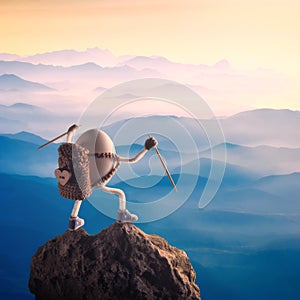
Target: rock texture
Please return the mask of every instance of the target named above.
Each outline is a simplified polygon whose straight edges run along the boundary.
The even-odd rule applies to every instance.
[[[200,299],[200,292],[198,287],[195,283],[195,273],[185,252],[169,245],[164,239],[158,236],[146,234],[131,223],[115,223],[96,235],[90,235],[83,229],[73,232],[67,232],[49,241],[38,249],[37,253],[32,257],[29,285],[30,291],[35,294],[37,300],[52,300],[69,299],[91,300],[95,299],[108,300],[118,299],[122,300],[147,299]]]

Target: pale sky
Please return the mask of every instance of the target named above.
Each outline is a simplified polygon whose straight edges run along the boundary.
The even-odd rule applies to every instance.
[[[299,86],[299,90],[292,90],[284,101],[289,101],[295,105],[299,102],[300,80],[299,70],[300,66],[300,0],[253,0],[249,1],[241,0],[134,0],[125,1],[119,0],[89,0],[83,1],[75,0],[0,0],[0,52],[14,53],[24,55],[64,49],[84,50],[89,47],[107,48],[115,55],[129,54],[140,55],[161,55],[178,62],[212,64],[224,58],[237,68],[256,68],[260,67],[273,69],[287,76]]]

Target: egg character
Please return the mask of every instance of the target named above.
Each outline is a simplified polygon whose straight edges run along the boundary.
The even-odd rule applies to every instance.
[[[76,153],[76,159],[71,157],[72,161],[70,163],[68,157],[70,175],[67,176],[66,170],[59,168],[54,172],[59,182],[59,187],[64,190],[68,190],[70,187],[66,177],[70,177],[70,183],[75,180],[78,184],[75,188],[80,189],[80,182],[85,182],[84,187],[88,192],[83,195],[89,195],[89,190],[87,186],[88,181],[90,189],[98,188],[107,193],[118,195],[119,201],[119,208],[117,218],[117,222],[134,222],[138,220],[137,216],[129,212],[126,208],[126,197],[123,190],[105,186],[116,172],[121,163],[134,163],[138,161],[152,148],[156,147],[158,143],[155,138],[149,137],[145,142],[144,147],[135,157],[131,158],[121,157],[116,153],[114,144],[109,135],[102,130],[98,129],[91,129],[83,133],[77,140],[75,144],[71,143],[72,137],[79,126],[73,125],[67,130],[67,142],[60,146],[60,148],[67,149],[69,154],[72,152],[72,154]],[[83,200],[82,193],[73,193],[71,197],[65,197],[76,201],[75,202],[69,220],[69,230],[73,231],[78,229],[84,225],[84,220],[78,217],[79,210]],[[81,197],[75,199],[74,195],[80,195]],[[60,193],[63,195],[71,195],[66,193]],[[75,173],[78,168],[80,172]],[[58,161],[62,161],[61,156]],[[60,155],[63,152],[59,150]],[[73,185],[71,190],[74,191]]]

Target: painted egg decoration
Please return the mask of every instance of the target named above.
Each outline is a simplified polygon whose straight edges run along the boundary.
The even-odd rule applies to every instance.
[[[76,143],[89,150],[89,160],[90,178],[92,186],[97,183],[101,182],[101,179],[111,172],[115,165],[115,161],[113,157],[115,153],[115,148],[113,143],[111,139],[104,131],[96,129],[92,129],[83,133],[78,139]]]

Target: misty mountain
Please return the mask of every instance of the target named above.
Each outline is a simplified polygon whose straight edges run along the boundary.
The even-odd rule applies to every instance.
[[[146,232],[164,236],[173,246],[180,247],[186,251],[197,273],[197,282],[205,287],[202,294],[215,299],[235,292],[230,299],[253,299],[262,284],[265,288],[259,293],[263,298],[271,295],[273,299],[279,299],[287,295],[292,295],[299,290],[299,285],[290,279],[299,277],[299,228],[299,218],[287,216],[263,215],[206,210],[197,210],[196,199],[190,199],[184,206],[171,215],[162,220],[146,224],[137,224]],[[73,202],[59,197],[56,180],[27,176],[0,174],[0,191],[6,195],[2,205],[2,216],[0,220],[3,244],[0,250],[1,272],[0,290],[4,299],[32,299],[27,287],[29,264],[32,256],[38,247],[50,239],[66,230],[69,216]],[[86,221],[85,229],[91,234],[95,233],[111,224],[114,220],[106,217],[91,206],[86,200],[81,207],[80,214]],[[112,199],[99,199],[99,201],[112,201]],[[244,295],[245,290],[249,291]]]
[[[26,119],[30,119],[31,118],[29,117],[42,115],[44,117],[48,114],[52,113],[51,112],[41,107],[24,103],[15,103],[11,105],[0,105],[0,116],[12,119],[13,120],[20,120],[24,119],[24,122]]]
[[[17,60],[21,57],[20,56],[15,54],[5,53],[0,53],[0,60],[8,61]]]
[[[44,139],[39,136],[35,135],[25,131],[24,131],[13,134],[1,134],[1,136],[2,136],[16,140],[18,140],[31,143],[36,145],[39,146],[47,142],[48,141]]]
[[[288,148],[282,147],[262,146],[252,147],[244,146],[228,143],[225,144],[227,155],[227,163],[239,166],[250,170],[260,176],[274,175],[292,173],[300,170],[300,165],[296,163],[299,159],[300,155],[300,148]],[[223,158],[223,153],[224,145],[219,145],[214,147],[214,159],[219,160]],[[211,150],[200,152],[200,157],[211,158]]]
[[[228,103],[231,104],[230,112],[238,110],[245,110],[266,102],[258,102],[261,96],[265,99],[264,91],[266,85],[278,86],[277,96],[284,93],[280,87],[285,83],[291,84],[285,77],[273,71],[261,68],[253,70],[240,70],[233,68],[225,58],[211,65],[199,64],[188,64],[171,61],[164,57],[158,56],[138,56],[128,55],[116,57],[107,50],[92,48],[85,51],[65,50],[43,53],[25,57],[10,55],[4,53],[0,54],[0,74],[13,74],[31,81],[42,83],[61,92],[68,90],[72,92],[74,97],[79,91],[83,92],[82,96],[95,90],[98,86],[109,88],[117,84],[135,79],[158,78],[173,80],[188,86],[208,101],[210,106],[219,114],[228,113]],[[246,104],[241,104],[240,98],[245,100]],[[66,104],[68,99],[63,99]]]
[[[225,165],[225,169],[224,176],[222,180],[222,186],[237,187],[241,185],[248,184],[257,180],[261,177],[260,176],[255,169],[250,169],[237,165],[231,164],[227,161]],[[199,176],[206,178],[208,178],[210,174],[212,165],[212,160],[208,158],[201,158],[201,155],[198,163],[199,163],[200,167],[199,172]],[[189,170],[195,170],[196,161],[192,161],[187,164],[186,169]],[[217,169],[222,169],[224,163],[214,159],[214,165],[217,166]],[[175,174],[180,174],[181,170],[181,166],[176,167],[173,172]]]
[[[72,115],[72,113],[66,114],[62,111],[55,113],[51,111],[38,106],[31,105],[23,103],[16,103],[12,105],[0,105],[0,132],[5,134],[10,133],[12,134],[24,131],[35,133],[41,136],[54,137],[67,130],[70,125],[76,122],[77,116]]]
[[[262,92],[271,81],[274,86],[280,86],[281,83],[288,81],[279,74],[275,72],[261,68],[254,70],[236,70],[225,58],[211,65],[180,63],[168,60],[167,58],[159,56],[136,56],[120,63],[119,65],[127,65],[138,70],[150,69],[155,70],[160,73],[162,78],[173,80],[184,84],[188,86],[209,102],[210,106],[220,113],[220,111],[227,111],[229,103],[234,103],[242,110],[249,109],[250,105],[262,105],[256,100],[261,98]],[[246,105],[241,103],[241,99],[245,99]]]
[[[220,121],[224,131],[227,141],[231,143],[246,145],[272,145],[286,147],[300,147],[300,132],[296,129],[300,127],[300,112],[286,109],[281,109],[277,110],[271,109],[258,109],[255,110],[243,112],[221,120]]]
[[[78,65],[83,64],[88,62],[92,62],[102,66],[113,66],[124,60],[128,60],[131,56],[127,55],[121,56],[118,57],[112,54],[109,50],[105,49],[101,49],[94,47],[96,48],[88,48],[84,51],[78,51],[70,49],[65,50],[61,50],[49,52],[26,56],[21,56],[4,53],[0,53],[0,60],[15,61],[27,62],[34,64],[42,64],[58,66],[67,66]]]
[[[58,144],[54,143],[40,150],[36,149],[47,141],[36,135],[31,134],[27,132],[22,132],[14,134],[4,134],[0,135],[0,145],[1,143],[0,153],[1,171],[12,174],[31,175],[46,177],[53,177],[54,171],[57,167],[57,162],[58,154],[57,152]],[[154,151],[150,151],[140,163],[132,166],[127,164],[122,165],[122,166],[118,172],[120,176],[116,176],[115,180],[118,181],[117,177],[128,178],[145,175],[150,173],[160,175],[164,173],[160,162]],[[119,155],[127,157],[133,157],[143,148],[143,144],[138,145],[134,145],[128,146],[117,146],[116,149]],[[171,172],[179,163],[179,154],[173,151],[161,151],[161,154],[164,158],[167,157],[167,164]],[[128,168],[131,168],[137,174],[133,174],[130,170],[128,173]],[[151,160],[151,164],[149,164],[149,160]],[[59,140],[64,142],[64,139]]]
[[[263,191],[273,194],[275,194],[285,199],[291,199],[298,203],[298,209],[294,211],[300,213],[300,187],[299,183],[300,177],[300,173],[299,172],[286,175],[275,175],[264,177],[253,183],[253,187],[254,186]]]
[[[101,86],[98,87],[97,87],[93,90],[96,92],[101,93],[105,91],[107,89]]]
[[[171,61],[164,57],[158,56],[137,56],[119,63],[119,65],[127,65],[134,68],[138,70],[151,69],[156,70],[163,74],[170,76],[176,76],[178,80],[180,80],[178,76],[181,72],[183,78],[189,82],[197,76],[201,76],[205,73],[210,73],[214,72],[218,73],[229,72],[233,72],[233,71],[228,61],[224,60],[220,61],[213,65],[209,65],[199,64],[200,65],[191,64],[179,63]]]
[[[42,150],[37,150],[38,146],[39,145],[35,143],[39,141],[35,136],[27,136],[26,139],[29,140],[34,141],[34,143],[30,142],[24,141],[24,135],[20,135],[16,135],[16,139],[13,139],[12,136],[8,137],[4,136],[0,136],[0,154],[1,172],[12,174],[31,175],[35,175],[45,177],[54,177],[54,171],[57,167],[57,145],[53,144],[49,146]],[[23,137],[21,141],[20,136]]]
[[[17,132],[21,130],[26,129],[26,124],[23,122],[18,120],[10,119],[3,117],[0,116],[0,127],[2,132]],[[0,105],[0,109],[1,111],[1,107]]]
[[[298,159],[300,152],[300,134],[297,129],[300,125],[300,112],[296,111],[276,110],[257,110],[244,113],[242,119],[238,116],[220,120],[225,136],[228,163],[252,170],[261,176],[290,173],[299,171],[299,166],[295,163]],[[207,128],[207,134],[210,135],[209,129],[213,120],[198,120],[202,127],[195,120],[183,117],[167,116],[149,116],[130,119],[130,123],[139,128],[145,128],[145,138],[148,131],[154,128],[164,130],[164,138],[156,136],[159,140],[159,146],[161,150],[180,152],[186,161],[195,159],[193,152],[198,151],[201,158],[210,158],[209,140],[203,128]],[[41,136],[54,137],[67,130],[69,126],[77,121],[74,117],[57,114],[39,107],[20,103],[9,106],[0,105],[0,121],[2,133],[14,133],[22,131],[29,131]],[[174,136],[174,127],[178,122],[193,138],[197,148],[191,149],[183,146],[179,136],[169,141],[169,137]],[[126,125],[128,120],[122,120],[106,126],[103,128],[119,146],[125,146],[128,142],[124,136],[120,144],[120,137],[115,141],[115,135],[122,127]],[[213,145],[216,161],[223,157],[222,146]],[[259,124],[260,120],[269,119],[272,125],[271,132],[268,126],[257,127],[250,124]],[[175,155],[166,153],[166,158],[172,159]],[[285,126],[281,126],[276,120],[280,118]],[[143,145],[144,140],[140,139],[138,143]],[[290,130],[286,135],[282,130]],[[232,141],[239,141],[239,144]]]
[[[15,91],[28,91],[32,92],[41,91],[49,91],[53,90],[45,85],[35,82],[25,80],[13,74],[2,74],[4,75],[0,75],[0,91],[6,91],[4,92]]]
[[[276,71],[260,68],[249,70],[236,69],[226,59],[222,59],[213,64],[195,64],[181,63],[159,56],[140,56],[126,55],[117,57],[105,49],[92,48],[84,51],[78,51],[69,49],[37,54],[28,56],[18,56],[0,52],[0,74],[13,74],[31,81],[40,83],[59,91],[59,96],[64,96],[64,92],[69,91],[66,97],[60,97],[59,102],[65,105],[80,94],[88,103],[96,97],[95,93],[100,93],[95,89],[99,86],[107,89],[120,83],[136,79],[155,78],[169,79],[185,85],[206,99],[210,106],[217,114],[222,115],[264,105],[269,105],[269,97],[275,97],[278,101],[286,96],[285,86],[294,86],[293,82]],[[274,86],[277,90],[271,89],[266,93],[266,86]],[[38,99],[33,99],[32,103],[39,104]],[[81,109],[80,104],[76,103],[77,109]],[[82,74],[77,74],[81,68]],[[76,66],[85,66],[77,69]]]
[[[204,179],[199,179],[197,188],[185,204],[179,209],[164,219],[146,224],[137,224],[146,232],[162,235],[173,245],[184,249],[188,254],[197,273],[197,282],[206,286],[203,293],[209,297],[219,297],[219,293],[230,295],[235,292],[231,299],[254,299],[256,292],[250,288],[263,286],[268,288],[260,293],[264,298],[272,295],[274,300],[278,296],[294,294],[300,287],[295,283],[291,283],[291,278],[298,278],[300,265],[299,256],[299,206],[290,198],[281,199],[277,192],[248,194],[250,187],[240,188],[239,194],[234,195],[233,189],[222,188],[209,207],[200,210],[197,205],[201,191],[205,183]],[[47,240],[61,233],[66,229],[73,202],[58,196],[56,179],[0,174],[0,191],[6,195],[2,207],[2,216],[0,223],[3,233],[3,246],[0,250],[0,257],[2,269],[0,288],[3,296],[7,299],[31,299],[27,288],[28,274],[28,265],[35,250]],[[158,186],[142,191],[134,186],[145,177],[125,183],[117,183],[116,187],[124,189],[129,200],[151,201],[158,193],[169,188],[168,178],[164,177]],[[86,221],[85,229],[92,234],[114,222],[92,207],[86,200],[79,213]],[[280,185],[281,180],[293,182],[289,187],[299,196],[299,174],[291,174],[286,177],[278,176],[275,181],[265,178],[251,184],[263,184],[271,189],[270,184]],[[100,193],[95,201],[108,201],[117,205],[117,199],[112,195]],[[283,199],[292,212],[285,210],[277,214],[276,210],[281,210],[283,206]],[[250,290],[244,298],[244,290]],[[23,249],[20,253],[20,243]],[[277,265],[280,264],[280,273]]]
[[[291,193],[291,197],[281,197],[278,195],[273,193],[260,190],[257,186],[253,185],[253,188],[244,188],[231,190],[223,191],[216,196],[214,200],[210,203],[208,209],[214,210],[214,209],[227,211],[228,212],[234,212],[243,214],[264,215],[275,215],[282,216],[287,214],[291,215],[291,216],[295,214],[299,216],[300,212],[300,204],[296,194]],[[294,186],[299,194],[299,187]]]
[[[300,210],[300,203],[298,199],[299,191],[299,173],[261,178],[254,166],[247,168],[227,162],[224,176],[221,188],[214,199],[208,207],[210,209],[247,213],[266,214],[294,213]],[[57,144],[52,144],[43,149],[38,151],[37,147],[45,141],[34,135],[25,132],[13,135],[0,136],[0,159],[2,172],[25,175],[36,175],[44,177],[53,177],[53,173],[57,166]],[[149,186],[153,180],[153,192],[143,195],[143,201],[151,201],[151,195],[163,195],[173,189],[165,176],[160,162],[153,150],[148,152],[144,159],[137,164],[133,165],[122,164],[116,175],[110,183],[117,186],[124,186],[129,196],[134,198],[141,192],[134,186]],[[183,172],[180,166],[175,167],[180,159],[175,151],[162,150],[161,152],[176,183],[179,172]],[[193,196],[200,195],[210,172],[212,159],[200,158],[199,184],[195,191]],[[129,146],[117,146],[117,153],[131,157],[139,152],[143,146],[139,144]],[[192,169],[195,164],[192,160],[184,170]],[[131,168],[135,172],[134,176],[127,168]],[[236,150],[244,147],[235,145]],[[183,174],[180,176],[194,176],[196,175]],[[191,182],[187,177],[186,182]],[[215,164],[219,163],[216,159]]]
[[[51,87],[51,83],[65,82],[67,88],[77,89],[79,88],[92,90],[99,86],[109,87],[117,83],[124,82],[130,80],[141,78],[156,77],[161,77],[158,71],[148,69],[139,71],[127,65],[111,67],[103,67],[92,62],[87,62],[83,64],[65,67],[42,64],[34,64],[25,62],[13,61],[0,61],[0,73],[15,74],[18,76],[34,81],[45,82]]]
[[[300,111],[264,109],[259,109],[246,112],[226,118],[217,119],[220,124],[224,134],[224,139],[227,143],[228,148],[230,149],[230,144],[235,144],[247,146],[256,146],[263,145],[275,147],[294,148],[300,148],[300,132],[296,129],[300,127]],[[174,127],[177,122],[192,135],[199,150],[202,151],[210,147],[210,143],[214,143],[214,141],[210,140],[212,124],[217,120],[205,119],[195,120],[187,117],[165,116],[158,116],[150,116],[131,118],[130,123],[134,122],[138,126],[148,128],[152,126],[159,127],[170,130],[170,137]],[[104,128],[113,136],[122,126],[126,125],[127,119],[110,124]]]
[[[29,63],[37,65],[39,64],[68,67],[78,65],[89,63],[94,63],[103,67],[123,66],[127,65],[139,70],[148,69],[155,69],[167,73],[171,70],[186,71],[188,72],[200,70],[207,70],[214,69],[223,70],[230,69],[231,67],[228,61],[224,59],[211,66],[203,64],[198,65],[178,63],[171,61],[164,57],[160,56],[137,56],[129,55],[115,56],[107,49],[101,49],[94,47],[96,48],[88,48],[84,51],[80,51],[69,49],[55,51],[24,56],[6,53],[0,53],[0,60],[7,61],[16,61]]]
[[[0,136],[1,149],[0,150],[1,171],[12,174],[31,175],[35,175],[45,177],[53,177],[54,171],[57,167],[57,152],[58,144],[51,144],[45,148],[37,151],[37,147],[47,142],[37,136],[24,132],[12,135],[8,134]],[[126,164],[122,164],[117,173],[112,179],[110,183],[115,184],[125,181],[127,186],[132,181],[134,185],[136,184],[140,185],[144,179],[146,187],[152,182],[159,182],[165,174],[160,161],[154,151],[149,151],[139,163],[132,165]],[[198,170],[195,170],[195,163],[191,162],[182,168],[181,164],[189,160],[190,156],[186,154],[180,155],[176,151],[166,150],[161,150],[160,152],[172,176],[176,176],[180,172],[188,172],[192,169],[191,174],[197,174]],[[227,164],[223,184],[230,186],[238,186],[243,184],[252,182],[259,177],[253,171],[237,166]],[[126,157],[133,157],[143,148],[143,144],[134,144],[130,146],[125,145],[116,147],[117,153]],[[211,160],[207,159],[200,159],[200,166],[199,175],[205,178],[209,176],[211,165]],[[165,190],[162,186],[160,191],[156,191],[156,194],[164,194]],[[172,187],[167,182],[168,192]],[[134,196],[137,191],[132,191]],[[214,164],[219,164],[216,160]],[[131,188],[126,188],[130,192]]]
[[[165,149],[173,150],[180,147],[180,150],[186,153],[192,153],[199,150],[206,150],[210,145],[205,129],[210,128],[206,126],[211,126],[211,120],[202,120],[198,121],[194,119],[185,117],[179,117],[171,115],[149,115],[151,116],[139,117],[133,117],[129,119],[124,119],[105,126],[103,128],[113,139],[118,132],[129,124],[131,128],[145,128],[145,133],[156,131],[158,135],[161,131],[165,135],[163,140],[160,140],[160,148]],[[186,146],[183,150],[182,138],[177,133],[176,139],[172,140],[171,137],[174,137],[176,130],[177,129],[185,130],[187,135],[191,135],[195,144],[193,149]],[[204,124],[204,126],[200,125]]]
[[[224,138],[230,151],[236,151],[230,148],[230,144],[236,144],[250,147],[262,145],[275,147],[292,148],[299,148],[300,132],[297,128],[300,128],[300,112],[288,110],[259,109],[259,110],[248,111],[231,117],[225,118],[219,120],[224,133]],[[36,106],[25,104],[17,104],[9,106],[0,105],[0,115],[1,133],[14,133],[22,131],[28,131],[38,135],[50,137],[57,135],[67,129],[69,125],[75,123],[79,117],[63,111],[62,113],[55,113]],[[166,136],[173,136],[173,130],[174,124],[179,123],[193,138],[199,150],[203,151],[209,147],[210,128],[215,120],[203,119],[198,122],[192,118],[183,117],[156,115],[157,116],[131,117],[130,122],[141,128],[163,128],[165,132],[170,131]],[[113,138],[120,128],[127,124],[128,120],[124,119],[105,126],[104,130]],[[283,165],[277,155],[283,149],[279,150],[277,154],[271,149],[261,147],[260,151],[266,153],[270,150],[277,160],[277,164]],[[171,146],[170,142],[163,141],[160,146],[167,149]],[[253,150],[244,148],[243,151],[250,152]],[[249,162],[243,162],[241,165],[247,166]],[[270,161],[270,166],[274,165],[275,162]],[[229,162],[235,164],[235,160]],[[285,152],[289,155],[287,148]]]

